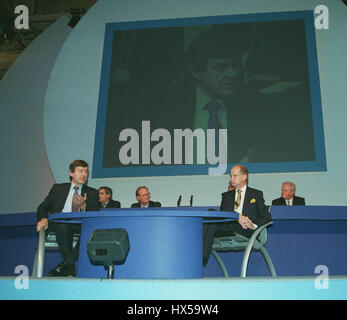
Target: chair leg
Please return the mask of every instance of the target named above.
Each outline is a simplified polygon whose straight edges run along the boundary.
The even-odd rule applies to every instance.
[[[241,272],[240,277],[246,277],[247,268],[250,254],[257,236],[262,231],[269,225],[273,223],[274,222],[270,222],[256,229],[256,231],[252,234],[251,238],[250,238],[244,253],[241,269]]]
[[[34,264],[33,262],[32,275],[33,277],[37,277],[37,272],[38,256],[38,244],[35,251]]]
[[[277,275],[274,266],[270,257],[267,251],[264,247],[261,247],[260,250],[266,262],[269,269],[270,273],[272,277],[277,277]]]
[[[242,261],[240,277],[241,277],[245,278],[246,276],[247,269],[248,265],[249,258],[251,250],[249,251],[246,250],[243,257],[243,261]]]
[[[42,229],[39,232],[39,239],[38,243],[34,260],[33,272],[33,276],[39,278],[43,277],[44,268],[45,248],[45,231],[46,230]]]
[[[228,274],[227,270],[223,262],[218,253],[214,250],[212,250],[212,254],[216,260],[219,266],[220,267],[224,277],[229,277]]]
[[[249,241],[249,242],[245,250],[243,257],[243,261],[242,261],[240,277],[246,277],[246,275],[248,264],[249,259],[250,255],[253,245],[255,238],[252,237]]]

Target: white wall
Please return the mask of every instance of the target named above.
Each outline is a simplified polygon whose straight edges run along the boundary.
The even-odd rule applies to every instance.
[[[57,21],[33,41],[16,60],[0,82],[0,175],[1,182],[0,191],[0,213],[11,213],[31,211],[35,211],[39,202],[47,193],[54,180],[47,158],[43,130],[43,119],[44,101],[48,80],[55,61],[61,47],[72,29],[67,26],[68,19],[64,17]]]
[[[304,1],[265,0],[261,1],[241,0],[236,1],[222,0],[213,1],[207,0],[144,1],[128,0],[99,0],[88,12],[73,30],[60,51],[51,74],[46,93],[44,117],[44,135],[49,163],[54,177],[57,182],[67,181],[67,168],[72,159],[83,158],[92,166],[95,130],[104,37],[105,23],[112,22],[238,14],[303,10],[313,10],[321,2],[308,0]],[[346,85],[347,63],[346,59],[347,53],[346,31],[347,27],[347,7],[340,1],[331,0],[323,3],[328,6],[330,26],[329,30],[316,30],[318,57],[328,172],[258,174],[251,174],[250,185],[263,190],[267,204],[280,195],[281,183],[286,180],[294,181],[297,185],[297,194],[305,197],[308,204],[319,205],[347,205],[347,156],[346,131],[344,122],[347,117],[347,95]],[[149,185],[153,200],[161,201],[165,206],[175,206],[179,194],[184,195],[183,204],[188,204],[190,195],[194,194],[194,205],[220,205],[220,193],[225,191],[228,183],[228,175],[222,176],[191,176],[89,179],[89,185],[96,187],[107,185],[113,188],[123,207],[129,206],[135,200],[134,191],[138,185]],[[1,212],[34,211],[41,199],[36,195],[32,197],[18,197],[19,204],[9,204],[6,198],[1,201]],[[22,170],[27,173],[43,171],[49,174],[45,167],[40,171],[35,164],[35,159],[31,159]],[[23,191],[27,184],[32,188],[40,188],[40,182],[32,183],[25,181]],[[14,159],[11,167],[17,169],[23,163]],[[14,140],[18,142],[23,133],[19,132]],[[10,178],[10,173],[3,173],[5,177]],[[22,103],[16,107],[26,108]],[[30,154],[29,149],[23,156]]]

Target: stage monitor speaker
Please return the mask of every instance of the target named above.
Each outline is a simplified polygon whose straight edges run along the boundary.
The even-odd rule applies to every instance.
[[[88,256],[92,263],[97,264],[102,264],[106,267],[116,264],[124,263],[130,247],[128,235],[125,229],[119,228],[121,229],[98,229],[93,232],[87,244]]]

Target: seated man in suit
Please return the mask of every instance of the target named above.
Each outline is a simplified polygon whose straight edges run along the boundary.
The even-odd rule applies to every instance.
[[[112,199],[113,193],[112,189],[111,188],[106,186],[103,186],[98,189],[99,193],[99,198],[100,208],[121,208],[121,206],[120,202]]]
[[[256,228],[271,221],[271,217],[265,205],[262,191],[248,187],[248,171],[246,167],[239,165],[232,167],[230,174],[230,181],[234,189],[223,193],[220,209],[222,211],[234,211],[238,213],[240,218],[236,221],[225,223],[212,223],[204,224],[203,231],[203,267],[207,264],[212,248],[214,237],[221,235],[225,236],[237,233],[250,238]]]
[[[294,183],[290,182],[285,182],[282,184],[281,197],[276,199],[272,200],[272,205],[287,205],[291,206],[296,205],[305,205],[305,199],[301,197],[295,196],[296,187]]]
[[[156,207],[161,207],[161,203],[159,202],[155,202],[150,200],[150,196],[151,196],[147,187],[143,186],[141,186],[136,189],[136,198],[138,201],[138,203],[133,203],[131,206],[131,208],[135,208]]]
[[[64,261],[49,272],[49,276],[75,276],[75,269],[74,260],[76,256],[72,248],[73,238],[73,234],[80,232],[80,224],[54,223],[48,224],[48,215],[51,213],[68,212],[89,211],[98,211],[99,207],[97,190],[86,185],[88,177],[88,164],[82,160],[74,160],[69,167],[70,183],[54,184],[49,193],[42,203],[38,206],[37,213],[37,232],[44,228],[46,231],[50,226],[50,229],[54,229],[60,253]]]

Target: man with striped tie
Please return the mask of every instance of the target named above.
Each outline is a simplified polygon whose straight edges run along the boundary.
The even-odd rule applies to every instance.
[[[80,224],[56,223],[50,223],[48,226],[48,217],[50,213],[87,211],[99,211],[98,193],[97,190],[86,185],[89,173],[88,168],[88,163],[83,160],[74,160],[69,167],[69,175],[71,182],[69,183],[54,184],[49,193],[42,203],[38,206],[37,213],[37,233],[43,228],[47,231],[48,227],[56,232],[56,238],[60,253],[64,261],[49,272],[49,276],[75,276],[75,268],[74,261],[77,251],[72,250],[73,234],[80,232]]]

